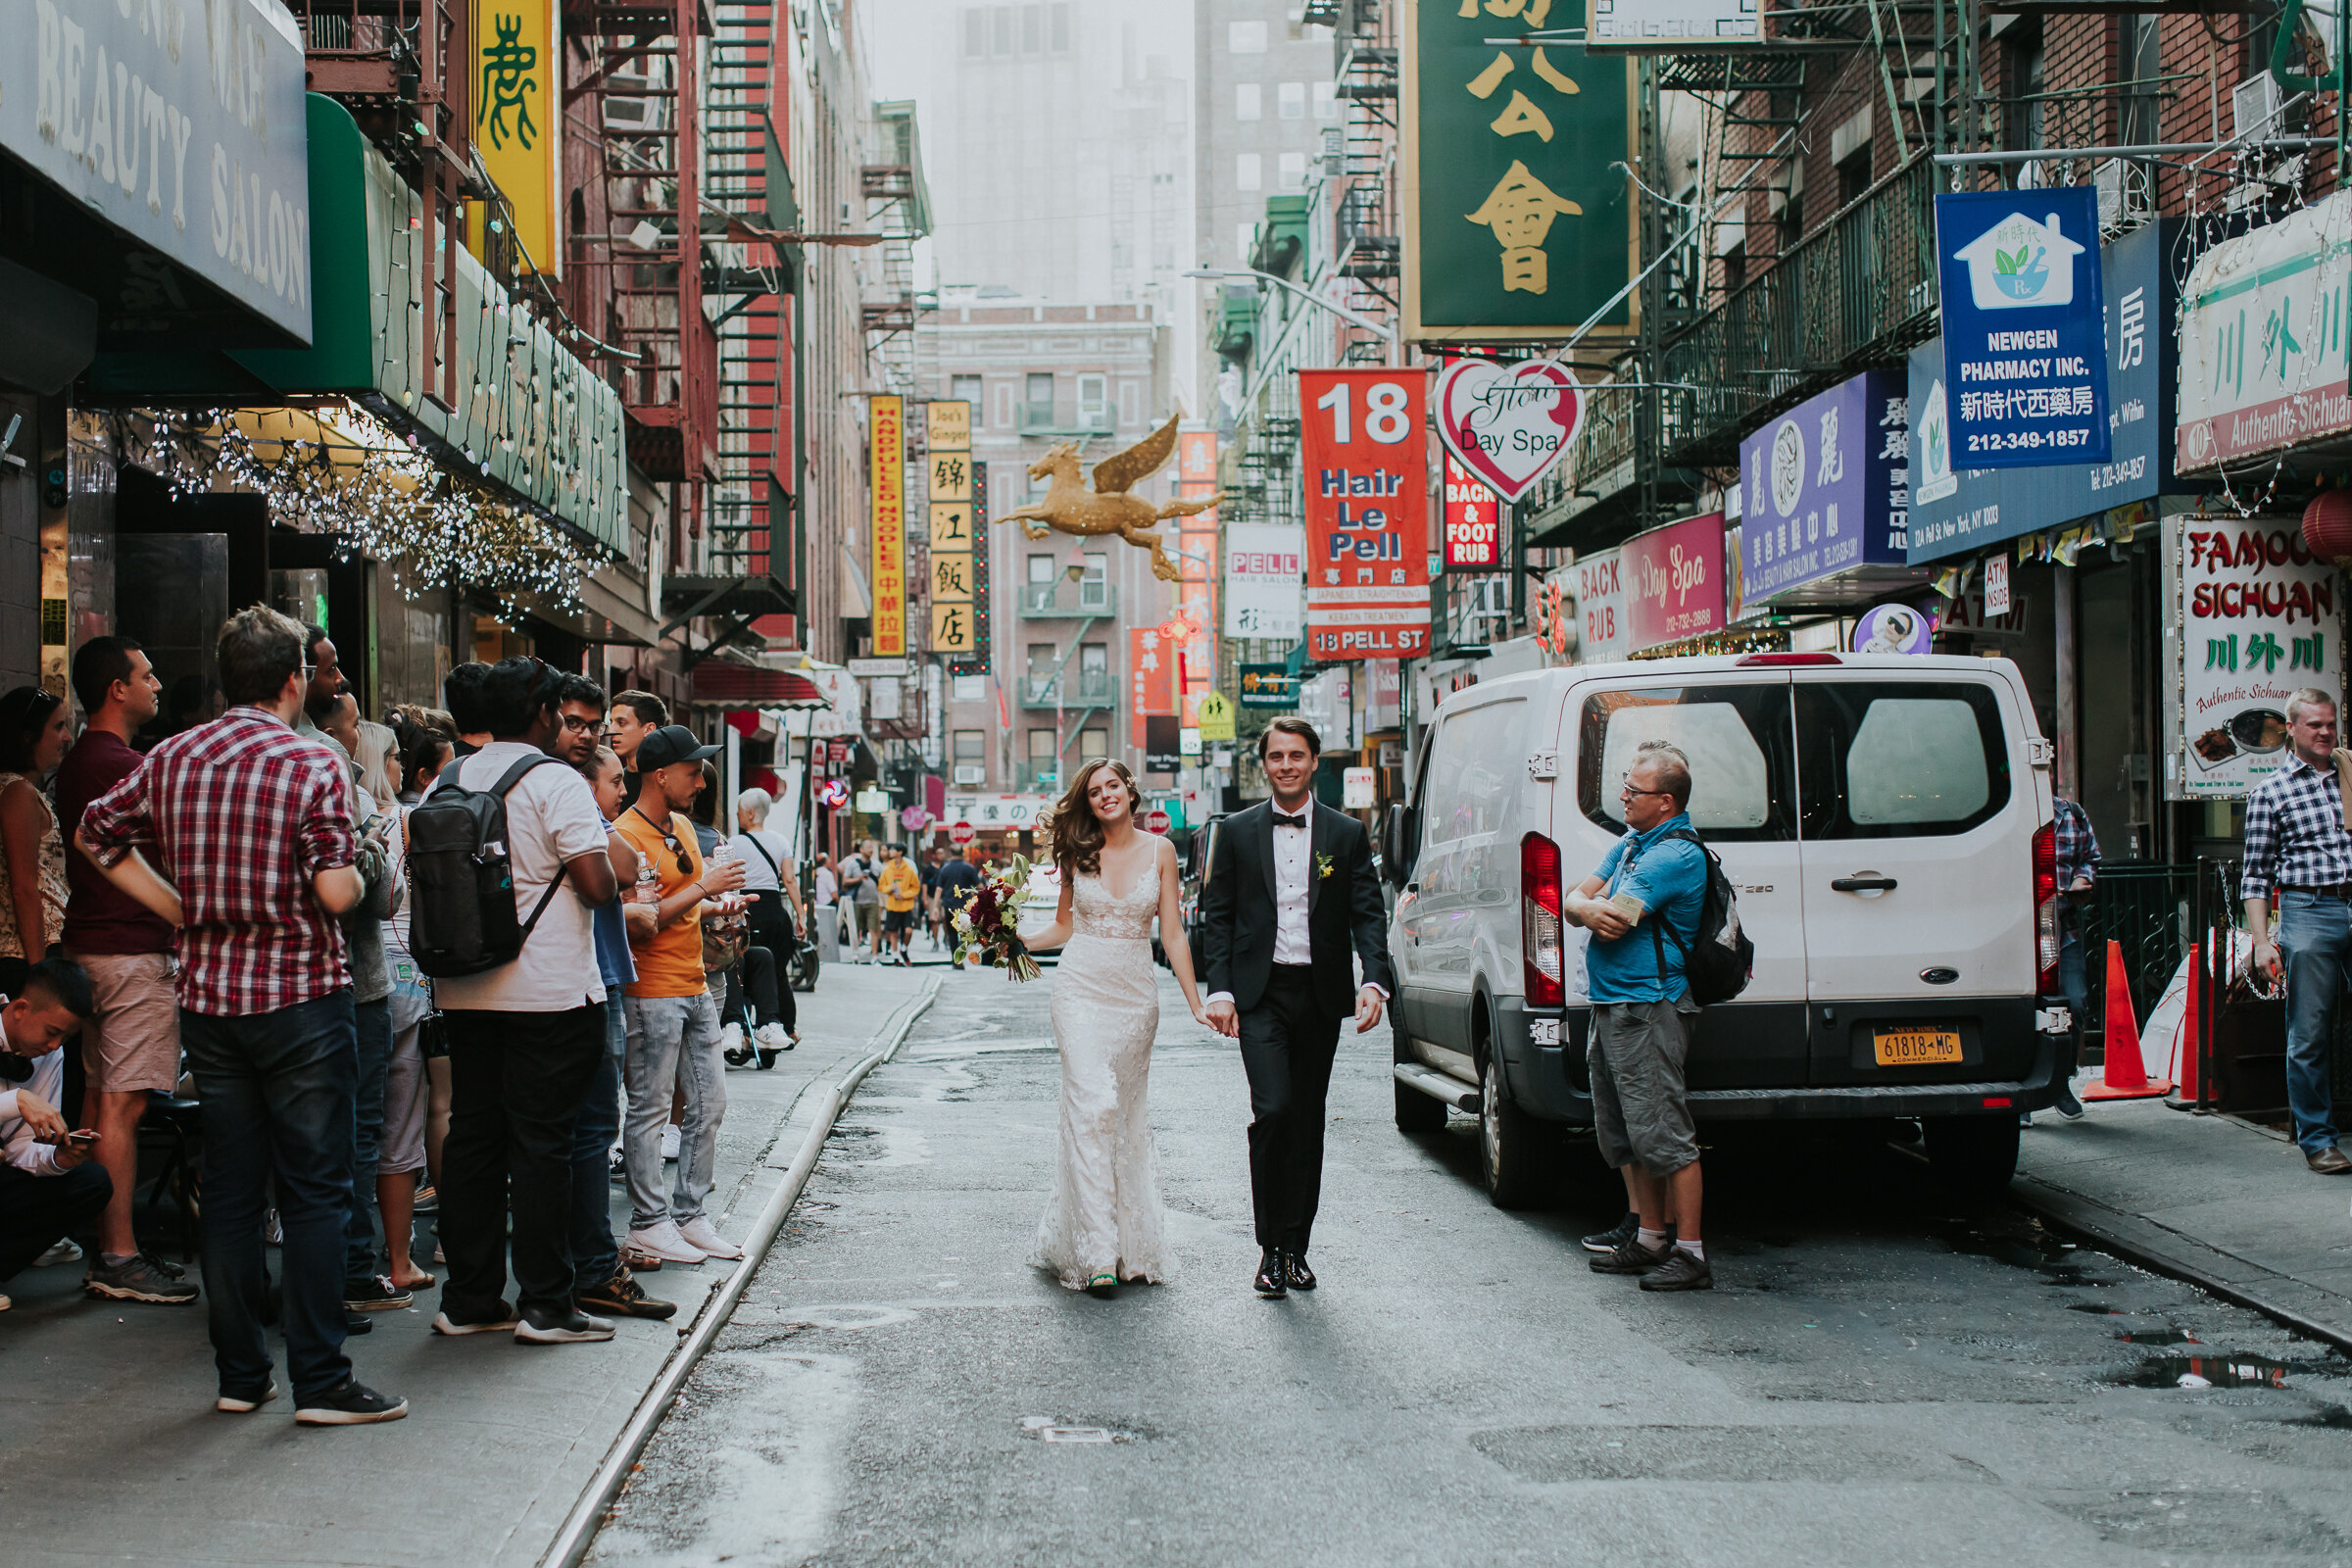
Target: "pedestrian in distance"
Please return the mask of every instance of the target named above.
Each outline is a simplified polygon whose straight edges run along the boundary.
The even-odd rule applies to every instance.
[[[159,742],[136,770],[89,807],[75,841],[117,887],[177,929],[179,1034],[204,1110],[202,1239],[204,1286],[220,1382],[217,1409],[251,1413],[277,1395],[263,1326],[268,1298],[262,1235],[267,1189],[274,1184],[283,1239],[278,1312],[300,1424],[362,1425],[404,1417],[408,1403],[359,1383],[345,1354],[344,1242],[351,1196],[357,1068],[355,1017],[340,916],[365,896],[345,771],[332,749],[294,733],[311,678],[301,625],[258,605],[229,617],[218,639],[215,662],[229,709],[220,718]],[[175,882],[159,875],[149,852],[172,868]]]
[[[2336,698],[2314,687],[2295,691],[2285,702],[2289,755],[2283,766],[2257,785],[2246,801],[2240,885],[2255,970],[2285,990],[2286,1088],[2295,1140],[2315,1175],[2352,1173],[2352,1160],[2341,1152],[2332,1118],[2330,1060],[2335,1019],[2352,954],[2352,800],[2340,770]]]
[[[2060,1064],[2056,1079],[2057,1096],[2052,1106],[2066,1120],[2080,1120],[2085,1112],[2071,1084],[2079,1060],[2088,999],[2087,971],[2081,931],[2081,912],[2090,906],[2100,862],[2100,849],[2087,815],[2077,802],[2062,796],[2054,797],[2053,832],[2061,932],[2058,971],[2061,990],[2068,1000],[2073,1024],[2067,1039],[2068,1059]],[[2031,1125],[2032,1112],[2021,1113],[2021,1125]]]
[[[1227,818],[1220,853],[1200,895],[1208,1022],[1238,1042],[1250,1084],[1252,1114],[1249,1142],[1255,1232],[1262,1255],[1251,1288],[1268,1299],[1318,1284],[1306,1256],[1319,1202],[1328,1089],[1343,1021],[1352,1013],[1358,1035],[1378,1026],[1393,986],[1386,947],[1387,910],[1373,867],[1369,835],[1356,819],[1316,803],[1311,793],[1321,743],[1311,723],[1285,715],[1270,721],[1257,746],[1272,798]],[[1163,949],[1182,926],[1172,915],[1161,923]],[[1359,983],[1348,958],[1351,948],[1362,969]]]
[[[1588,1062],[1599,1152],[1622,1175],[1629,1200],[1631,1232],[1590,1261],[1596,1272],[1640,1275],[1644,1291],[1710,1289],[1713,1282],[1701,1236],[1701,1170],[1684,1072],[1700,1005],[1690,998],[1684,960],[1696,940],[1708,883],[1708,859],[1692,834],[1687,809],[1692,781],[1681,752],[1654,745],[1642,749],[1622,781],[1618,800],[1628,830],[1592,874],[1563,900],[1563,917],[1591,932],[1586,960],[1592,1018]]]
[[[798,949],[798,931],[808,927],[808,914],[801,903],[796,866],[786,837],[767,826],[774,807],[773,797],[763,788],[743,790],[736,803],[738,833],[731,841],[745,872],[744,892],[753,898],[749,912],[751,943],[741,969],[752,968],[751,949],[768,953],[769,996],[760,996],[760,984],[752,983],[750,1001],[760,1018],[753,1027],[751,1049],[759,1053],[763,1065],[771,1065],[776,1054],[794,1049],[799,1042],[797,1002],[787,966]]]
[[[895,843],[884,846],[882,865],[877,879],[884,914],[883,947],[900,966],[911,966],[911,936],[922,892],[920,871],[906,858],[903,847]]]
[[[944,918],[950,922],[962,909],[980,881],[980,873],[972,858],[974,852],[969,845],[954,851],[940,870],[936,884],[936,894]],[[955,956],[952,960],[959,970],[962,966],[961,956]],[[956,953],[951,931],[951,954]]]

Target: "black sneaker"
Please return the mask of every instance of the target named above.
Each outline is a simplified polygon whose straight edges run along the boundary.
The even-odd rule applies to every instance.
[[[300,1405],[295,1412],[298,1424],[329,1426],[371,1424],[401,1419],[409,1412],[406,1399],[379,1394],[351,1377],[335,1388]]]
[[[117,1264],[109,1264],[102,1253],[93,1258],[83,1281],[84,1293],[95,1298],[137,1301],[158,1304],[188,1304],[198,1298],[199,1287],[183,1279],[184,1271],[146,1252],[137,1253]]]
[[[630,1269],[623,1264],[611,1279],[576,1294],[575,1302],[585,1312],[592,1311],[626,1317],[660,1320],[669,1319],[676,1310],[676,1302],[650,1297],[636,1281]]]
[[[1654,1251],[1642,1246],[1637,1235],[1604,1255],[1594,1255],[1588,1260],[1592,1271],[1608,1274],[1627,1275],[1644,1274],[1665,1264],[1676,1250],[1670,1241]]]
[[[574,1310],[561,1313],[526,1307],[514,1331],[514,1338],[520,1344],[557,1344],[607,1341],[613,1337],[614,1329],[611,1321]]]
[[[371,1318],[362,1313],[354,1311],[347,1307],[345,1325],[347,1336],[368,1334],[372,1332],[373,1324]]]
[[[1629,1210],[1623,1219],[1611,1229],[1584,1237],[1580,1243],[1587,1251],[1603,1254],[1611,1252],[1637,1239],[1641,1227],[1639,1213]],[[1676,1227],[1670,1223],[1664,1230],[1670,1246],[1676,1234]]]
[[[504,1299],[494,1303],[490,1315],[481,1317],[453,1316],[445,1298],[444,1308],[435,1314],[430,1327],[434,1334],[446,1337],[458,1337],[486,1333],[504,1332],[517,1328],[519,1319]]]
[[[2057,1086],[2057,1097],[2051,1107],[2067,1120],[2081,1120],[2084,1115],[2084,1108],[2074,1092],[2069,1081],[2061,1080]]]
[[[1645,1291],[1672,1291],[1710,1290],[1713,1284],[1711,1267],[1705,1259],[1692,1251],[1677,1247],[1670,1249],[1670,1255],[1656,1267],[1646,1272],[1640,1281],[1640,1288]]]
[[[378,1275],[361,1282],[347,1282],[344,1302],[347,1311],[361,1313],[404,1308],[414,1303],[414,1293],[399,1287],[386,1275]]]

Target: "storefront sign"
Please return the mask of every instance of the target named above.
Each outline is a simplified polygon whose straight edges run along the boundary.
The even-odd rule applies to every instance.
[[[1870,608],[1857,621],[1852,635],[1851,652],[1868,655],[1924,655],[1930,652],[1935,624],[1927,612],[1911,605],[1886,604]]]
[[[801,671],[832,705],[828,709],[812,711],[808,716],[809,734],[819,737],[855,737],[861,734],[863,690],[861,679],[848,669],[808,668]],[[837,740],[832,743],[838,752],[831,764],[837,769],[847,766],[850,741]]]
[[[562,88],[554,0],[476,0],[473,17],[473,149],[511,207],[520,252],[516,270],[561,274],[564,241],[558,224]],[[473,250],[478,257],[486,252],[485,225],[493,215],[485,203],[473,207]]]
[[[1501,567],[1499,498],[1448,454],[1444,463],[1443,564],[1446,571],[1492,571]]]
[[[1951,441],[1954,462],[1982,468],[2047,466],[2105,461],[2111,452],[2095,189],[2078,186],[1937,194],[1936,204]]]
[[[1222,547],[1224,571],[1224,635],[1288,640],[1299,637],[1301,626],[1301,583],[1304,572],[1305,533],[1298,527],[1235,522],[1226,528]]]
[[[0,52],[0,145],[112,226],[225,293],[259,318],[306,344],[313,334],[311,218],[304,44],[294,20],[277,0],[31,0]],[[150,268],[147,280],[156,310],[185,309],[170,268]]]
[[[2180,706],[2173,716],[2175,755],[2167,759],[2169,798],[2240,797],[2288,761],[2285,703],[2294,690],[2310,686],[2334,695],[2342,690],[2343,575],[2331,563],[2311,556],[2293,518],[2181,515],[2165,522],[2171,566],[2177,578]]]
[[[1148,722],[1150,715],[1162,714],[1172,715],[1178,710],[1174,650],[1157,627],[1130,627],[1127,632],[1129,642],[1128,672],[1128,707],[1133,727],[1133,742],[1138,746],[1148,746]]]
[[[969,823],[981,831],[1034,828],[1049,816],[1055,803],[1053,797],[1041,795],[998,795],[994,796],[951,794],[945,798],[943,816],[957,823]]]
[[[1319,661],[1420,657],[1429,648],[1425,377],[1416,371],[1377,369],[1300,371],[1301,464],[1307,542],[1307,632],[1309,657]]]
[[[1376,790],[1375,769],[1368,766],[1350,766],[1343,769],[1343,809],[1354,810],[1371,808],[1375,804]]]
[[[1213,487],[1217,476],[1217,434],[1213,431],[1182,431],[1178,438],[1178,481],[1182,484],[1196,484]]]
[[[1989,614],[2007,614],[2012,605],[2011,582],[2011,564],[2006,553],[1989,556],[1985,561],[1983,596],[1985,611]]]
[[[978,646],[977,603],[979,578],[974,520],[974,466],[969,450],[969,403],[964,401],[935,400],[925,405],[927,441],[928,547],[930,602],[930,651],[957,658],[969,657]]]
[[[905,478],[906,439],[903,399],[895,395],[874,395],[868,398],[870,527],[870,564],[873,611],[870,626],[870,646],[874,657],[900,657],[906,653],[906,592],[905,534]]]
[[[1517,502],[1568,452],[1581,424],[1586,398],[1568,367],[1553,360],[1529,360],[1504,364],[1475,357],[1452,361],[1440,375],[1435,394],[1435,416],[1438,433],[1453,464],[1508,501]]]
[[[1576,562],[1568,570],[1574,586],[1579,631],[1577,662],[1591,664],[1624,660],[1632,650],[1621,550],[1613,549]]]
[[[2169,219],[2143,227],[2106,247],[2102,257],[2105,364],[2108,375],[2111,451],[2106,461],[2026,471],[1967,466],[1955,451],[1942,339],[1933,339],[1911,352],[1908,370],[1911,415],[1908,556],[1914,564],[1942,560],[2164,493],[2194,489],[2174,475],[2172,437],[2176,389],[2174,340],[2164,327],[2174,317],[2182,223]]]
[[[1894,372],[1872,370],[1812,398],[1751,435],[1741,446],[1743,515],[1740,527],[1743,610],[1843,576],[1859,586],[1874,575],[1866,568],[1900,565],[1906,558],[1908,414],[1904,380]],[[1805,594],[1806,601],[1834,602],[1834,585]],[[1909,573],[1884,573],[1898,582]]]
[[[1723,629],[1728,622],[1725,590],[1725,527],[1721,513],[1711,513],[1665,525],[1628,539],[1620,551],[1625,598],[1627,654]]]
[[[2352,430],[2352,385],[2348,385],[2345,310],[2352,277],[2352,192],[2339,192],[2237,238],[2217,245],[2198,258],[2183,286],[2179,350],[2181,361],[2175,462],[2181,471],[2207,471],[2220,464]]]
[[[1608,48],[1678,52],[1702,48],[1753,46],[1762,42],[1756,0],[1592,0],[1589,36],[1595,52]]]
[[[1152,715],[1145,719],[1145,766],[1147,771],[1165,773],[1178,771],[1182,762],[1180,724],[1177,714],[1167,713]]]
[[[1554,7],[1504,0],[1464,8],[1449,0],[1404,0],[1396,24],[1401,48],[1404,340],[1502,342],[1564,338],[1588,322],[1599,328],[1584,342],[1588,350],[1631,329],[1632,294],[1618,295],[1635,266],[1635,204],[1626,201],[1619,167],[1632,155],[1631,64],[1619,57],[1588,57],[1583,44],[1560,37]],[[1537,48],[1510,47],[1524,33]]]
[[[1290,672],[1287,664],[1279,662],[1244,663],[1238,666],[1239,706],[1245,710],[1289,710],[1297,706],[1298,678]]]

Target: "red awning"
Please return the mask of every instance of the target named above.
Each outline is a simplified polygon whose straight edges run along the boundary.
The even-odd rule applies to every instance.
[[[800,673],[750,667],[718,660],[710,660],[694,666],[691,697],[695,704],[745,709],[826,710],[832,706],[816,685]]]

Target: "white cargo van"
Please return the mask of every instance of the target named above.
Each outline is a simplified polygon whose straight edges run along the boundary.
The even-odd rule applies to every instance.
[[[1421,750],[1409,805],[1391,809],[1383,855],[1399,891],[1394,922],[1396,1120],[1406,1131],[1435,1130],[1448,1102],[1481,1117],[1488,1190],[1505,1207],[1534,1199],[1559,1125],[1590,1125],[1583,930],[1560,920],[1560,895],[1593,871],[1623,829],[1617,789],[1642,742],[1670,741],[1690,760],[1692,824],[1721,858],[1756,953],[1751,980],[1740,998],[1703,1013],[1687,1072],[1696,1118],[1919,1118],[1931,1161],[1959,1182],[1981,1188],[2005,1183],[2014,1168],[2020,1113],[2051,1103],[2069,1021],[2059,991],[2049,757],[2017,667],[2006,660],[1814,653],[1669,660],[1543,670],[1468,687],[1446,700]]]

